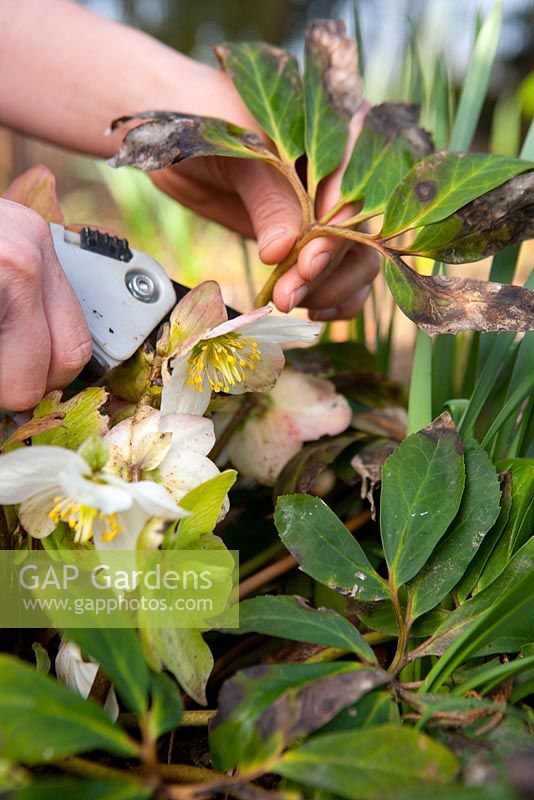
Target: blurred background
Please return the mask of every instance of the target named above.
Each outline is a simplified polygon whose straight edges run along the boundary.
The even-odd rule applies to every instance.
[[[453,109],[480,23],[495,3],[491,0],[241,0],[84,0],[83,4],[97,13],[142,29],[171,46],[194,57],[214,64],[211,47],[222,40],[261,39],[285,46],[301,58],[304,26],[310,17],[344,18],[350,33],[358,38],[367,99],[375,103],[388,99],[410,100],[421,103],[423,124],[434,129],[432,92],[438,70],[447,86],[447,101]],[[102,163],[63,151],[0,128],[0,192],[21,172],[39,162],[48,166],[57,176],[60,201],[67,221],[100,224],[128,237],[133,246],[150,251],[175,278],[189,285],[214,277],[222,284],[227,302],[241,309],[250,308],[251,296],[264,282],[267,272],[257,259],[255,245],[199,218],[157,192],[143,174],[131,169],[112,170]],[[534,113],[534,0],[504,0],[504,21],[495,68],[473,148],[515,156]],[[390,375],[406,382],[415,327],[397,312]],[[376,308],[381,308],[382,326],[387,325],[393,308],[385,287],[378,279],[365,323],[359,322],[371,349],[376,331]],[[335,340],[357,335],[355,325],[336,322],[328,332]],[[487,264],[454,267],[453,273],[487,278]],[[516,281],[525,276],[531,248],[526,246]]]

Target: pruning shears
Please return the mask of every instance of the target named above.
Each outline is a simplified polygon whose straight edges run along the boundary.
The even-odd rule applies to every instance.
[[[127,240],[87,227],[78,232],[71,231],[53,222],[50,226],[58,259],[79,300],[88,324],[93,343],[93,357],[84,371],[84,377],[96,379],[129,358],[169,315],[176,304],[189,290],[186,286],[171,280],[158,262],[146,253],[130,248]],[[228,307],[229,317],[238,313]]]

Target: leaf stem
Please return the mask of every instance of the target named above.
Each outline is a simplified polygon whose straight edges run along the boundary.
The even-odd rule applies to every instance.
[[[409,635],[411,626],[408,622],[409,614],[409,609],[406,610],[406,619],[403,614],[399,599],[398,588],[390,578],[389,584],[390,596],[398,630],[397,648],[393,659],[388,669],[389,672],[395,675],[399,672],[403,665],[408,643]]]
[[[238,429],[250,412],[256,403],[254,395],[246,395],[227,425],[222,432],[213,447],[209,454],[209,458],[214,461],[219,457],[228,443],[232,436]]]
[[[206,709],[202,709],[198,710],[188,710],[184,711],[181,724],[182,726],[199,727],[207,726],[212,718],[214,717],[217,712],[216,710]]]
[[[287,179],[294,191],[299,201],[301,207],[303,223],[303,229],[306,229],[312,222],[314,218],[314,205],[312,197],[307,193],[295,169],[294,164],[275,159],[268,161]]]
[[[139,781],[137,776],[133,777],[130,770],[127,771],[94,762],[84,758],[78,757],[70,757],[54,762],[66,772],[80,776],[95,779],[130,780],[138,784]]]

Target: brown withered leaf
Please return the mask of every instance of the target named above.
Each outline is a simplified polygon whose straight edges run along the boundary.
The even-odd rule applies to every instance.
[[[0,451],[6,451],[32,437],[52,430],[59,427],[65,427],[63,421],[66,415],[65,411],[54,411],[45,415],[31,419],[17,428],[13,434],[3,442]]]
[[[396,406],[358,412],[354,413],[352,421],[352,426],[357,429],[374,435],[387,437],[400,442],[406,437],[407,417],[406,410],[402,407]]]
[[[269,160],[277,158],[265,146],[264,142],[257,134],[216,118],[204,117],[167,111],[148,111],[137,115],[118,118],[111,123],[111,131],[133,122],[141,123],[127,132],[117,153],[108,162],[113,168],[126,165],[135,166],[147,171],[155,170],[174,165],[191,158],[206,156],[236,157]]]
[[[346,26],[341,20],[323,19],[317,19],[310,22],[305,32],[306,50],[309,55],[320,68],[322,83],[331,104],[338,112],[348,119],[356,112],[361,102],[362,90],[362,84],[359,68],[358,48],[355,40],[346,35]]]
[[[418,105],[411,103],[402,103],[386,102],[371,108],[365,118],[364,127],[369,129],[381,136],[387,141],[391,141],[399,137],[407,142],[416,158],[421,158],[432,153],[434,148],[430,134],[418,125],[420,110]]]
[[[54,175],[45,165],[36,165],[22,174],[12,182],[4,194],[4,198],[19,203],[36,211],[47,221],[63,225],[64,219],[56,193],[56,180]]]
[[[372,443],[358,452],[351,461],[351,465],[357,474],[361,479],[361,499],[367,499],[370,504],[373,519],[375,519],[376,510],[374,500],[374,489],[380,483],[382,467],[389,456],[397,446],[397,441],[383,439]]]
[[[454,214],[441,221],[425,227],[419,231],[412,244],[404,252],[414,253],[451,263],[465,263],[479,260],[498,252],[505,247],[534,237],[534,170],[519,175],[462,207]]]
[[[397,254],[390,252],[385,264],[385,270],[387,281],[396,303],[408,318],[429,335],[456,333],[468,330],[487,332],[505,331],[524,332],[534,329],[534,292],[523,287],[471,279],[420,275],[405,264]]]

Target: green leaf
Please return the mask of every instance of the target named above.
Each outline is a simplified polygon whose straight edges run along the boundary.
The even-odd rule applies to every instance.
[[[498,468],[502,470],[510,470],[512,475],[512,504],[506,524],[490,556],[479,580],[479,587],[483,588],[487,586],[503,571],[515,552],[523,545],[534,529],[534,459],[506,459],[497,463]]]
[[[426,562],[441,539],[458,511],[464,486],[464,468],[462,444],[449,414],[445,412],[427,427],[405,439],[388,458],[383,467],[380,512],[380,527],[385,556],[392,577],[396,585],[400,585],[412,579]]]
[[[221,66],[227,72],[250,112],[277,146],[281,156],[290,163],[304,153],[304,113],[302,85],[296,58],[288,52],[263,42],[244,43],[222,44],[215,47],[215,52]]]
[[[235,470],[229,469],[197,486],[181,498],[180,503],[181,507],[191,512],[190,516],[180,520],[176,536],[168,544],[169,549],[179,549],[189,546],[203,534],[211,533],[215,527],[225,499],[229,491],[235,482],[237,475]]]
[[[67,638],[76,643],[87,656],[99,663],[115,686],[122,699],[129,709],[139,714],[146,712],[150,677],[139,639],[136,632],[130,628],[111,629],[107,628],[89,629],[78,628],[64,631]]]
[[[384,266],[387,282],[395,301],[405,315],[429,335],[453,333],[469,330],[489,332],[494,331],[504,331],[523,332],[531,329],[534,315],[534,292],[523,287],[464,278],[453,278],[436,275],[428,276],[420,275],[406,265],[398,255],[390,251]]]
[[[101,407],[108,401],[108,393],[103,387],[92,387],[84,390],[67,401],[61,402],[61,391],[54,391],[45,396],[36,408],[32,417],[39,418],[54,412],[61,412],[65,415],[60,426],[32,437],[32,445],[51,445],[64,447],[75,450],[90,436],[102,436],[108,429],[108,418],[100,412]]]
[[[382,798],[385,793],[403,791],[424,783],[430,793],[430,785],[451,781],[456,773],[458,766],[456,759],[450,751],[430,738],[413,730],[392,725],[382,725],[355,731],[327,734],[314,738],[300,747],[286,753],[274,768],[275,771],[290,779],[334,793],[350,800],[366,800],[370,798]]]
[[[432,152],[432,143],[427,133],[417,126],[419,108],[413,104],[385,103],[370,109],[365,118],[363,130],[358,138],[343,176],[340,199],[347,203],[366,198],[360,216],[371,216],[383,210],[393,190],[418,159]]]
[[[429,673],[420,691],[437,691],[457,667],[488,644],[494,645],[494,641],[502,634],[509,636],[515,625],[523,626],[532,629],[534,613],[534,584],[531,573],[522,576],[510,587],[497,598],[492,606],[469,624],[466,630],[455,639]],[[476,602],[480,595],[470,602]]]
[[[528,541],[515,555],[506,568],[490,585],[452,612],[436,630],[434,634],[418,649],[418,657],[426,655],[441,655],[462,636],[467,633],[488,614],[492,614],[502,599],[507,597],[518,585],[524,585],[531,581],[534,569],[534,538]],[[523,645],[534,640],[534,601],[528,599],[528,590],[524,598],[527,608],[514,617],[503,619],[502,629],[488,630],[491,651],[498,653],[503,651],[498,648],[497,635],[503,639],[507,652],[518,651]],[[486,645],[482,642],[480,649]]]
[[[487,694],[500,684],[525,672],[526,672],[534,666],[534,656],[521,657],[507,663],[488,666],[480,671],[469,679],[454,688],[453,693],[456,695],[461,695],[476,690],[483,696]]]
[[[319,730],[318,734],[365,728],[383,724],[401,724],[398,705],[392,693],[387,691],[374,690],[361,698],[355,703],[344,709],[328,723]]]
[[[531,238],[534,234],[531,209],[534,202],[534,172],[527,172],[513,178],[502,185],[462,206],[452,215],[440,221],[419,229],[413,242],[402,251],[452,263],[462,263],[478,261],[507,247]]]
[[[86,700],[52,678],[39,672],[11,656],[0,655],[0,755],[29,764],[44,763],[57,760],[70,755],[98,748],[123,756],[136,756],[138,747],[122,729],[114,725],[99,706],[91,700]]]
[[[256,666],[239,672],[223,684],[219,697],[219,709],[211,728],[209,745],[216,768],[226,771],[237,766],[251,770],[268,762],[292,741],[325,724],[339,711],[373,689],[388,682],[391,676],[379,669],[365,669],[355,665],[340,662],[336,664],[280,664]]]
[[[388,591],[384,581],[373,569],[360,545],[330,508],[320,499],[306,495],[281,496],[276,504],[275,523],[282,542],[298,561],[303,571],[318,581],[341,593],[363,600],[372,601],[388,597]]]
[[[179,726],[183,715],[183,705],[178,687],[175,682],[166,675],[162,673],[152,676],[151,689],[152,702],[148,718],[149,728],[154,739]]]
[[[338,20],[313,20],[307,27],[305,35],[305,67],[304,80],[306,153],[308,160],[308,191],[313,197],[319,181],[334,170],[339,164],[343,155],[348,134],[348,122],[361,102],[361,81],[358,70],[358,52],[356,42],[345,35],[345,24]]]
[[[359,632],[347,619],[331,609],[325,608],[317,610],[311,607],[304,598],[293,596],[270,596],[266,595],[243,601],[239,607],[240,628],[236,632],[240,634],[253,632],[301,642],[312,643],[341,649],[354,653],[362,659],[375,664],[376,658],[372,649]]]
[[[482,544],[468,568],[464,576],[455,589],[455,593],[460,604],[463,604],[470,594],[474,594],[483,588],[478,582],[493,551],[507,523],[510,514],[512,502],[512,488],[511,473],[508,469],[501,474],[501,500],[499,516],[492,528],[485,537]]]
[[[111,167],[135,166],[147,171],[164,168],[195,157],[214,156],[272,160],[276,157],[266,148],[262,139],[256,134],[219,119],[164,111],[148,111],[134,116],[122,117],[112,123],[112,131],[134,120],[140,120],[141,124],[130,130],[125,136],[117,153],[108,162]]]
[[[519,800],[519,796],[509,787],[499,783],[485,784],[481,786],[467,786],[454,783],[454,785],[445,787],[438,786],[432,788],[432,800]],[[428,789],[424,787],[406,794],[404,793],[384,796],[383,800],[428,800]]]
[[[158,655],[167,669],[172,673],[180,685],[188,695],[201,705],[206,705],[206,686],[213,667],[213,657],[199,630],[193,629],[178,629],[162,628],[151,631],[152,642]]]
[[[464,442],[464,455],[466,476],[465,487],[458,512],[447,532],[410,587],[411,603],[411,618],[415,619],[436,606],[454,587],[461,578],[499,514],[500,506],[500,490],[496,470],[484,449],[473,439],[469,439]]]
[[[438,222],[446,218],[468,203],[518,175],[534,168],[534,163],[523,160],[490,154],[469,153],[464,154],[442,151],[426,158],[414,166],[392,193],[385,210],[381,237],[391,237],[402,231]]]
[[[143,787],[128,779],[125,772],[125,780],[95,780],[68,778],[60,778],[39,780],[26,787],[21,788],[11,796],[11,800],[58,800],[58,798],[76,798],[76,800],[149,800],[153,793],[150,787]]]

